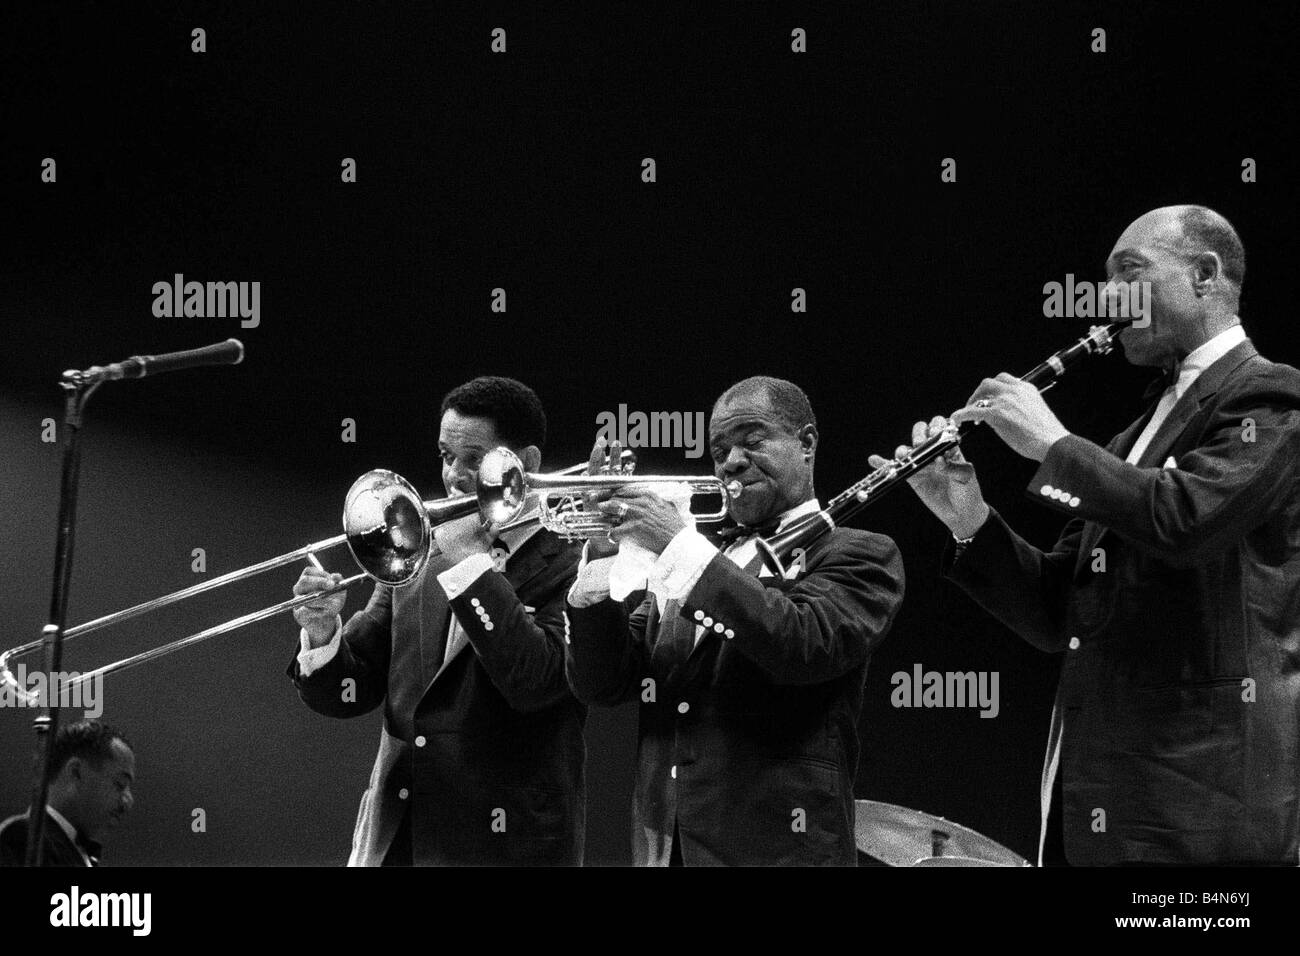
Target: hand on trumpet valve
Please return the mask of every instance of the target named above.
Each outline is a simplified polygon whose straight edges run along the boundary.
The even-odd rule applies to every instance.
[[[629,453],[630,462],[624,465],[621,446],[618,441],[607,443],[599,437],[593,446],[586,471],[587,475],[609,475],[630,473],[635,466],[635,456]],[[604,539],[596,537],[589,539],[587,554],[591,560],[616,554],[618,547],[611,530],[610,536]],[[609,500],[613,492],[609,491],[590,492],[583,496],[583,505],[585,510],[593,512],[598,510],[601,503]]]
[[[645,487],[628,486],[616,492],[610,500],[599,503],[596,509],[615,522],[608,535],[609,540],[618,543],[630,541],[656,554],[661,553],[678,533],[688,526],[678,506]]]
[[[966,407],[953,413],[952,420],[959,424],[966,421],[985,422],[1018,454],[1036,461],[1042,461],[1053,443],[1069,433],[1048,406],[1036,386],[1006,373],[1001,373],[994,378],[984,379],[969,399]]]
[[[322,646],[332,638],[336,619],[341,613],[346,599],[346,592],[339,592],[293,609],[293,616],[300,626],[305,629],[313,647]],[[293,589],[295,595],[306,595],[325,590],[338,584],[344,579],[342,574],[328,572],[316,565],[304,569]]]
[[[988,507],[983,498],[974,468],[964,457],[959,446],[955,446],[909,477],[907,481],[924,504],[960,538],[970,537],[982,525],[988,514]],[[896,459],[905,457],[914,447],[948,428],[949,420],[937,415],[929,423],[915,422],[912,431],[912,446],[899,445],[894,454]],[[889,464],[880,455],[871,455],[868,461],[875,469]]]

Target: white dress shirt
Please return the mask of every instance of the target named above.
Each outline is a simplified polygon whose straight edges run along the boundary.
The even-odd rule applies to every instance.
[[[697,584],[706,567],[719,550],[702,534],[689,525],[675,536],[651,565],[643,586],[654,595],[661,613],[667,601],[682,601]],[[610,597],[609,575],[616,559],[614,556],[588,561],[585,547],[577,576],[569,594],[569,603],[576,607],[586,607]],[[733,540],[722,552],[737,565],[745,568],[759,555],[754,534]],[[796,520],[821,510],[819,502],[815,497],[783,513],[778,522],[778,532]],[[706,629],[697,625],[695,639],[697,646]],[[772,573],[764,565],[759,572],[759,577],[770,577]]]
[[[1173,408],[1203,371],[1247,338],[1244,330],[1239,323],[1227,329],[1205,342],[1188,354],[1181,364],[1174,384],[1165,390],[1151,418],[1139,436],[1126,458],[1128,464],[1136,464]]]

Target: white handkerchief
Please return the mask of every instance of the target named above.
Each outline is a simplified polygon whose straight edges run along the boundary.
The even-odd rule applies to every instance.
[[[647,587],[647,578],[658,555],[631,541],[623,541],[620,545],[609,575],[610,598],[619,602],[635,591]],[[652,488],[664,499],[675,505],[688,527],[695,528],[694,519],[690,511],[691,492],[689,484],[684,482],[680,485],[662,486],[639,486],[645,488]]]
[[[1177,464],[1175,458],[1171,456],[1167,458],[1162,467],[1165,469],[1177,468]]]

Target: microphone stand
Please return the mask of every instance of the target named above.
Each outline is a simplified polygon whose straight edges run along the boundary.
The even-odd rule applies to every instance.
[[[59,728],[59,690],[53,687],[54,676],[61,671],[63,643],[75,536],[76,502],[80,463],[80,431],[85,407],[93,391],[105,381],[128,379],[210,365],[239,364],[245,355],[242,343],[233,338],[214,345],[155,356],[138,355],[121,362],[64,372],[59,383],[65,392],[63,458],[54,573],[49,622],[42,630],[42,647],[47,677],[45,682],[47,697],[35,722],[37,775],[33,787],[25,861],[26,866],[41,866],[48,803],[50,750]]]
[[[53,742],[58,733],[60,716],[59,692],[52,682],[61,669],[65,625],[75,538],[75,522],[80,463],[80,434],[85,407],[91,395],[104,379],[70,369],[64,373],[60,382],[65,394],[63,450],[53,584],[50,605],[49,622],[42,630],[43,657],[46,670],[46,698],[33,725],[36,738],[36,759],[37,775],[33,788],[28,826],[25,866],[40,867],[43,860],[43,844],[46,827],[49,784],[49,762]]]

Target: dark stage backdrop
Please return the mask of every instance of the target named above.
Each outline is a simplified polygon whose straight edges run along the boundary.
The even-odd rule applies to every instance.
[[[1250,260],[1242,315],[1261,352],[1297,364],[1290,293],[1297,250],[1294,154],[1285,147],[1295,95],[1293,7],[1239,9],[1199,4],[892,4],[588,5],[403,5],[65,4],[6,9],[2,43],[0,386],[0,614],[6,647],[37,637],[48,609],[60,448],[42,440],[43,419],[59,417],[61,370],[240,337],[248,350],[243,365],[103,387],[90,404],[70,616],[75,623],[195,582],[193,549],[204,548],[209,577],[336,533],[344,490],[365,469],[388,466],[437,495],[436,408],[444,391],[478,373],[512,374],[535,386],[550,413],[549,466],[580,460],[604,410],[704,412],[727,384],[755,372],[789,377],[806,388],[820,420],[819,491],[824,500],[866,473],[869,452],[892,453],[915,419],[956,409],[984,375],[1024,371],[1086,330],[1087,320],[1043,318],[1044,283],[1097,277],[1122,227],[1152,206],[1198,201],[1224,212],[1243,235]],[[285,616],[108,680],[104,714],[136,743],[137,809],[107,851],[110,864],[341,864],[379,735],[379,714],[343,723],[307,712],[284,675],[297,630]],[[1037,839],[1037,785],[1058,661],[1032,651],[937,576],[946,531],[903,490],[857,520],[899,542],[907,567],[907,602],[868,674],[857,795],[945,815],[1032,857]],[[589,863],[627,864],[634,712],[593,710],[588,725]],[[298,566],[68,647],[65,666],[82,670],[287,597]],[[1069,428],[1102,442],[1134,418],[1148,375],[1114,356],[1078,370],[1049,397]],[[1033,542],[1049,545],[1062,521],[1022,493],[1034,467],[985,433],[966,443],[988,497]],[[890,675],[924,670],[997,672],[1000,712],[892,708]],[[243,329],[238,318],[155,317],[153,284],[179,273],[188,280],[260,282],[259,324]],[[31,711],[0,709],[0,812],[16,812],[27,802]],[[705,473],[682,449],[645,449],[642,470]],[[495,27],[506,30],[506,53],[490,52]],[[791,51],[793,29],[806,30],[807,53]],[[940,181],[944,159],[956,159],[957,182]],[[806,312],[792,312],[792,289],[806,290]],[[1106,29],[1106,52],[1092,52],[1094,27]],[[41,182],[45,158],[56,160],[56,182]],[[205,29],[206,52],[192,52],[194,28]],[[643,159],[655,159],[656,182],[642,181]],[[356,182],[341,181],[346,158],[356,160]],[[1257,181],[1243,182],[1244,159],[1256,161]]]

